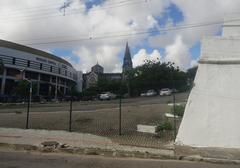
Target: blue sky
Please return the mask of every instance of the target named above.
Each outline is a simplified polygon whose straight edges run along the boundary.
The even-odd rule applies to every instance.
[[[178,6],[173,3],[172,3],[162,12],[161,16],[157,17],[156,18],[157,21],[159,26],[163,28],[168,24],[169,20],[170,19],[171,19],[173,26],[177,26],[180,23],[184,21],[184,17],[183,13],[178,7]],[[131,46],[130,45],[132,56],[133,56],[138,53],[139,50],[144,49],[145,49],[147,53],[152,53],[154,49],[155,50],[157,49],[161,55],[165,55],[165,49],[160,47],[153,47],[148,43],[147,38],[137,45]],[[51,50],[53,51],[52,52],[57,55],[66,56],[72,60],[74,62],[81,62],[81,60],[77,55],[73,54],[71,49],[67,50],[68,49],[55,48]],[[190,54],[191,55],[193,59],[198,59],[198,58],[200,54],[200,49],[201,45],[200,42],[197,42],[191,46],[189,50]],[[90,1],[86,1],[87,12],[89,10],[94,6],[104,4],[104,0],[92,0]],[[124,53],[124,47],[118,54],[120,61],[122,60]],[[149,36],[153,36],[158,35],[161,33],[149,33]],[[157,31],[157,28],[151,28],[153,29],[149,29],[149,31],[155,30],[156,29]]]
[[[133,60],[135,66],[141,65],[145,59],[155,60],[159,58],[162,61],[169,61],[174,62],[184,70],[192,66],[198,59],[200,55],[201,39],[207,36],[217,36],[221,35],[221,24],[198,28],[164,31],[163,30],[173,29],[180,26],[193,25],[191,24],[219,21],[223,20],[224,14],[226,13],[240,10],[240,1],[232,0],[211,0],[203,0],[199,1],[193,0],[147,0],[66,0],[51,0],[51,5],[46,5],[46,0],[31,1],[21,0],[11,0],[7,1],[0,1],[0,5],[7,11],[0,10],[0,14],[1,18],[7,18],[7,22],[0,21],[0,39],[16,42],[53,53],[70,61],[77,70],[88,71],[97,61],[105,68],[105,72],[121,72],[122,60],[127,40],[129,43]],[[121,32],[127,32],[126,34],[134,34],[136,35],[99,39],[98,37],[112,36],[125,34]],[[60,9],[65,2],[70,4],[65,10],[65,17]],[[21,10],[21,14],[16,14],[19,8],[25,10]],[[138,32],[143,32],[149,32],[139,35]],[[87,39],[87,40],[79,41],[75,39]],[[68,40],[74,40],[69,44]],[[61,43],[54,43],[55,40]],[[17,17],[16,19],[10,19]]]

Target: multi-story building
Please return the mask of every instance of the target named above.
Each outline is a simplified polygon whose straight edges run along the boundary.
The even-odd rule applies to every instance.
[[[0,95],[11,95],[19,80],[18,76],[20,75],[24,78],[29,80],[36,85],[36,95],[51,96],[49,97],[55,98],[66,95],[68,94],[71,87],[75,85],[79,91],[81,91],[82,85],[82,73],[75,70],[71,64],[65,60],[52,54],[36,49],[26,46],[2,40],[0,40],[0,61],[3,63],[4,67],[0,76]]]

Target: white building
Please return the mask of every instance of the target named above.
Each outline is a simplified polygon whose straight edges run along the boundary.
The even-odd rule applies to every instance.
[[[184,115],[176,140],[176,151],[183,154],[199,154],[204,156],[223,157],[231,157],[236,159],[240,159],[236,154],[240,154],[240,130],[239,132],[240,124],[240,16],[234,16],[226,17],[223,29],[223,37],[214,37],[204,38],[202,41],[201,55],[198,69],[194,83],[194,86],[189,96]]]
[[[19,76],[21,70],[24,70],[23,74],[24,78],[26,78],[32,81],[32,83],[37,85],[37,91],[36,95],[41,95],[48,96],[54,98],[68,94],[71,86],[76,84],[79,91],[83,90],[82,89],[82,73],[76,71],[70,63],[63,59],[54,55],[29,47],[14,43],[2,40],[0,40],[0,59],[4,65],[4,70],[2,74],[0,74],[0,87],[1,95],[11,95],[13,90],[17,83],[18,78],[17,80],[16,76]]]

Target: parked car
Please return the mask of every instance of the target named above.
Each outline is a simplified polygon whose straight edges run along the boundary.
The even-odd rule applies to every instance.
[[[145,97],[149,97],[157,95],[157,92],[155,90],[151,89],[151,90],[146,91],[148,92],[142,93],[141,92],[140,96]]]
[[[146,93],[147,98],[148,97],[152,96],[156,96],[157,94],[158,93],[154,90],[148,90]]]
[[[176,89],[175,88],[171,89],[172,93],[176,93],[180,92]]]
[[[172,94],[172,90],[168,88],[164,88],[160,90],[159,95],[162,96],[170,96]]]
[[[110,92],[105,92],[101,94],[100,93],[99,99],[102,100],[111,100],[116,98],[116,95]]]
[[[140,94],[141,97],[145,97],[146,96],[146,92],[144,92]]]

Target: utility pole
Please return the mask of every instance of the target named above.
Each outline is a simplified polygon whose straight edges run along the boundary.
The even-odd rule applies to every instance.
[[[72,132],[72,104],[73,100],[71,99],[73,99],[72,94],[72,88],[71,86],[70,95],[70,103],[69,116],[69,132]]]
[[[174,139],[176,139],[177,130],[176,129],[176,114],[175,109],[176,111],[176,105],[175,107],[176,103],[175,105],[176,101],[175,92],[175,86],[174,71],[174,65],[173,67],[174,63],[172,66],[172,88],[173,102],[173,107],[174,121]]]
[[[23,80],[27,81],[29,84],[29,91],[28,100],[27,111],[26,126],[26,127],[24,128],[29,129],[29,121],[30,107],[32,96],[32,81],[28,79],[26,79],[24,75],[24,71],[26,71],[26,68],[23,69],[18,71],[20,71],[20,78]]]
[[[65,14],[66,2],[64,2],[64,6],[63,7],[64,11],[63,16],[65,16]]]
[[[24,79],[29,82],[29,96],[27,110],[27,116],[26,125],[26,129],[29,129],[29,116],[30,108],[32,93],[32,82],[30,80]]]
[[[119,92],[119,134],[121,137],[122,133],[122,76],[121,78]]]

